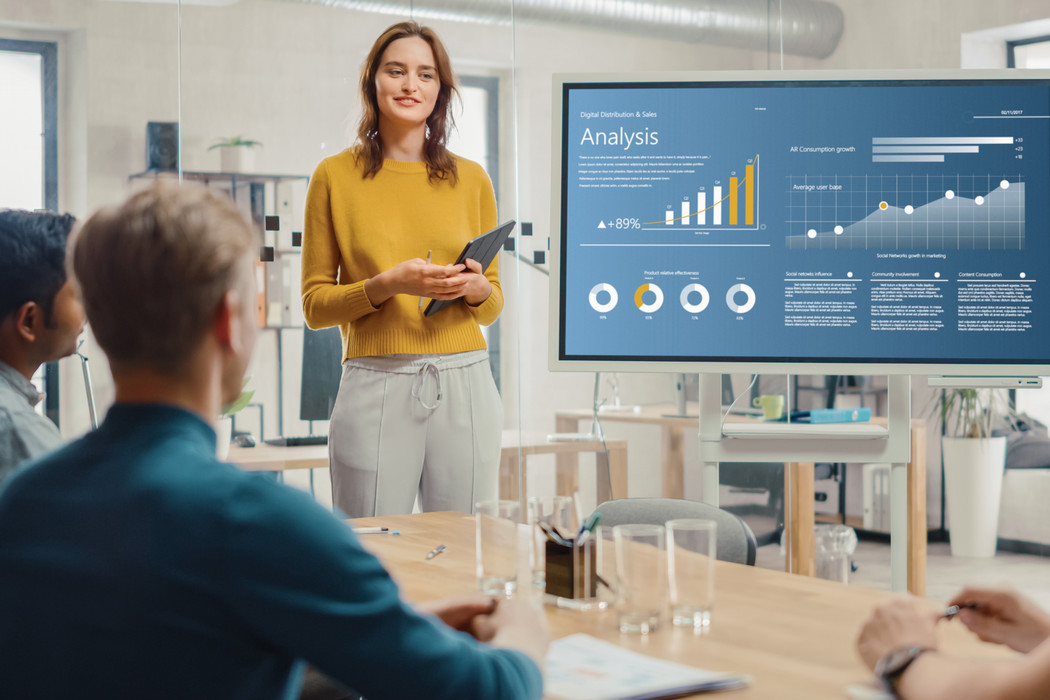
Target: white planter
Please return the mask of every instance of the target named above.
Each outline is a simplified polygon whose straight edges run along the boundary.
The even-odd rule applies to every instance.
[[[1006,451],[1006,438],[960,438],[942,437],[942,446],[946,484],[946,502],[948,514],[951,552],[953,556],[968,557],[993,557],[996,553],[998,520]]]
[[[222,415],[216,420],[215,427],[217,439],[216,446],[216,455],[220,461],[226,461],[232,439],[232,418],[227,415]]]
[[[220,168],[221,172],[239,173],[250,173],[254,171],[255,165],[255,153],[253,147],[241,146],[224,146],[219,149],[220,153]]]

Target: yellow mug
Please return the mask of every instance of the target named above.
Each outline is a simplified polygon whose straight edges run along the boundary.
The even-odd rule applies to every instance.
[[[763,409],[765,419],[770,420],[775,420],[782,417],[784,409],[784,395],[762,395],[753,399],[752,403],[754,407]]]

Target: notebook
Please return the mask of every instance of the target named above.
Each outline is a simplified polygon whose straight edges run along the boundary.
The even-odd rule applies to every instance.
[[[750,683],[751,677],[710,671],[663,660],[634,652],[585,634],[579,633],[553,641],[548,652],[545,695],[566,700],[655,700],[706,691],[716,691],[742,688]]]

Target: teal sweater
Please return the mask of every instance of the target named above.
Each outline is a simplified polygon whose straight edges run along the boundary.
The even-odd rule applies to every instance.
[[[304,659],[372,700],[416,698],[541,698],[542,680],[538,667],[520,652],[491,648],[414,611],[400,600],[398,589],[377,559],[362,549],[348,526],[302,493],[216,460],[214,431],[196,416],[172,406],[115,405],[98,431],[22,469],[0,490],[0,696],[14,698],[211,698],[256,700],[296,697]]]

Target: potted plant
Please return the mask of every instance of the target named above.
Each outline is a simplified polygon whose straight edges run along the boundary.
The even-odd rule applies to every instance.
[[[956,388],[940,390],[934,397],[942,427],[942,454],[945,473],[946,501],[949,523],[951,552],[953,556],[993,557],[996,551],[999,507],[1006,456],[1007,437],[992,437],[992,426],[1011,412],[999,391]]]
[[[242,173],[254,171],[254,148],[263,146],[261,142],[239,136],[228,138],[223,138],[218,141],[208,148],[208,150],[220,149],[220,168],[222,172]]]
[[[254,395],[254,390],[250,391],[246,389],[250,377],[245,377],[242,386],[242,391],[236,399],[222,407],[216,426],[216,434],[217,438],[216,449],[217,457],[221,460],[225,461],[228,455],[232,437],[232,416],[249,404]]]

